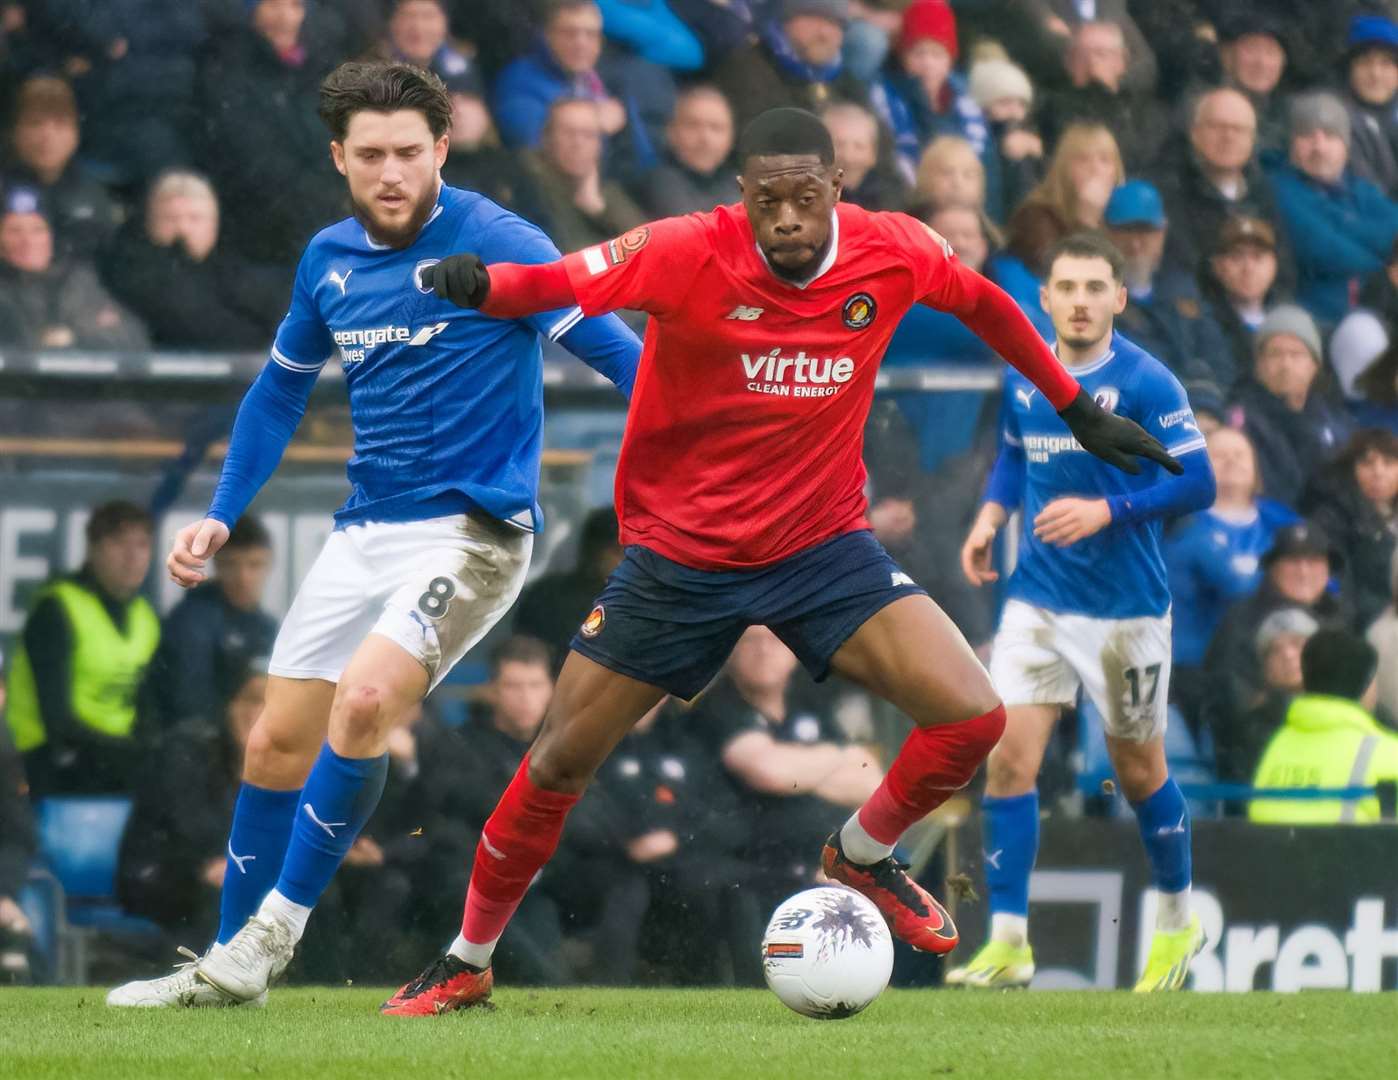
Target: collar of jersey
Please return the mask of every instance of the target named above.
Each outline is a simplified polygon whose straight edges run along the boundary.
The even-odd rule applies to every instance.
[[[441,215],[445,208],[441,200],[445,185],[439,181],[436,206],[431,214],[419,231],[418,237],[419,239],[424,231]],[[372,250],[383,251],[392,249],[392,245],[377,243],[370,235],[367,229],[363,230],[366,243]],[[413,238],[415,243],[417,238]]]
[[[796,282],[782,277],[775,272],[760,245],[755,242],[754,247],[767,270],[782,283],[798,289],[804,290],[830,270],[838,257],[839,233],[839,215],[832,209],[831,222],[831,242],[829,250],[814,273],[804,281]]]
[[[1084,366],[1072,367],[1064,365],[1069,374],[1076,379],[1096,372],[1108,364],[1115,356],[1114,340],[1108,347],[1104,355]]]

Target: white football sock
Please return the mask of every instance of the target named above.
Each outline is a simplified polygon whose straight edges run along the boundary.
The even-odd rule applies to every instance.
[[[1181,891],[1172,893],[1160,892],[1158,898],[1156,929],[1163,931],[1179,931],[1189,928],[1191,918],[1190,905],[1191,888],[1187,886]]]
[[[274,888],[262,902],[257,912],[257,916],[264,919],[274,918],[283,923],[291,931],[293,942],[299,942],[304,933],[305,927],[312,908],[291,901]]]
[[[994,941],[1005,943],[1015,948],[1024,947],[1027,943],[1027,917],[1003,912],[992,913],[990,938]]]
[[[846,857],[850,862],[860,865],[870,865],[890,856],[893,851],[893,846],[882,843],[870,836],[860,823],[857,812],[848,819],[840,831],[840,843]]]
[[[462,935],[458,934],[448,949],[449,953],[468,965],[482,969],[489,967],[494,949],[499,939],[499,937],[487,943],[480,944],[467,941]]]

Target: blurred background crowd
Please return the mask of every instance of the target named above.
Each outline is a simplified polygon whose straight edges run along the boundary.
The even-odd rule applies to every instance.
[[[763,109],[790,104],[819,112],[831,131],[848,201],[913,214],[947,236],[961,260],[999,283],[1048,334],[1037,298],[1045,253],[1067,232],[1102,229],[1126,255],[1129,302],[1117,328],[1174,370],[1189,391],[1218,478],[1218,503],[1167,533],[1175,638],[1171,758],[1195,781],[1250,784],[1303,685],[1301,650],[1319,629],[1347,630],[1339,651],[1378,657],[1380,720],[1398,715],[1398,3],[1367,0],[375,0],[0,0],[0,348],[263,351],[286,307],[295,260],[311,234],[348,211],[316,111],[318,81],[345,58],[399,58],[432,68],[451,90],[455,114],[445,181],[482,192],[540,225],[564,252],[599,242],[649,219],[736,201],[734,133]],[[899,727],[849,687],[811,684],[770,632],[749,631],[723,677],[692,706],[668,702],[617,749],[505,940],[501,962],[513,981],[754,980],[760,912],[809,877],[820,839],[874,788]],[[208,582],[160,618],[144,597],[156,526],[143,506],[111,501],[88,518],[84,568],[39,590],[7,657],[9,735],[0,800],[0,931],[23,934],[17,897],[34,845],[32,802],[54,796],[117,794],[132,800],[116,885],[123,907],[195,946],[211,929],[242,743],[259,706],[275,621],[260,608],[273,545],[254,517],[240,524]],[[610,510],[585,520],[572,566],[549,566],[524,595],[463,716],[428,701],[417,724],[396,734],[386,801],[352,853],[301,962],[308,978],[393,977],[454,924],[477,832],[542,719],[565,644],[620,554]],[[979,497],[995,438],[993,402],[962,453],[938,450],[955,418],[922,394],[882,396],[866,436],[873,530],[985,653],[996,604],[960,579],[956,554]],[[999,362],[954,317],[918,309],[899,328],[886,365],[992,369]],[[1067,724],[1044,784],[1059,811],[1112,813],[1113,804],[1078,782],[1106,758],[1092,737]],[[131,689],[120,701],[87,699],[77,691],[90,664],[116,669]],[[314,945],[357,929],[383,943],[372,958]],[[1246,813],[1247,804],[1198,801],[1195,812]]]

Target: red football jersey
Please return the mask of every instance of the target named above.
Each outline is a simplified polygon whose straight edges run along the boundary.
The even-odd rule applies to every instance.
[[[847,203],[838,203],[832,248],[813,279],[801,287],[777,277],[765,263],[741,204],[652,223],[609,242],[565,256],[565,265],[578,302],[588,316],[626,307],[650,314],[616,475],[616,503],[623,544],[639,544],[684,565],[715,571],[766,566],[844,532],[867,527],[862,439],[879,364],[898,322],[919,300],[939,308],[957,308],[964,286],[952,268],[951,253],[924,225],[902,214],[869,212]]]

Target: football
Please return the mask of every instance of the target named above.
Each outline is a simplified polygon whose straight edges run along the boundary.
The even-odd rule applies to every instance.
[[[767,985],[785,1005],[801,1015],[817,1019],[840,1019],[855,1015],[872,1003],[887,986],[893,966],[893,943],[887,924],[878,909],[862,895],[841,887],[817,887],[797,893],[778,906],[768,923],[762,944],[763,967]]]

